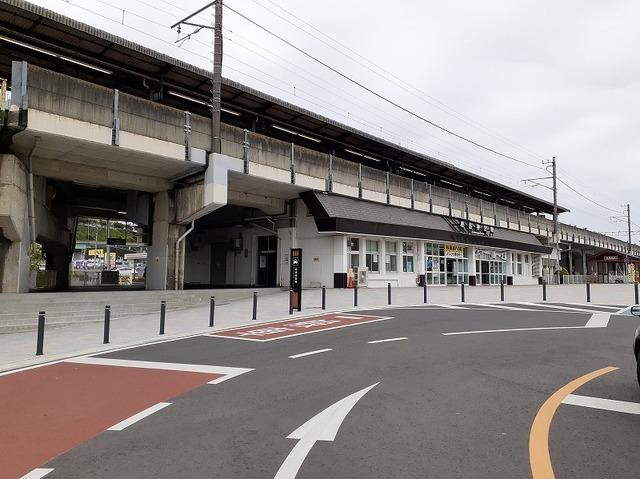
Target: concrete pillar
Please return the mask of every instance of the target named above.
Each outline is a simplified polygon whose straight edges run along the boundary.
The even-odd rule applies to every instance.
[[[280,286],[285,287],[290,287],[290,250],[297,247],[296,227],[290,227],[278,229],[279,244],[278,259],[279,270],[278,275]],[[305,281],[304,270],[304,266],[312,260],[313,251],[303,251],[303,281]]]
[[[425,241],[417,241],[416,255],[415,262],[415,266],[417,275],[425,275],[425,264],[424,253],[425,249],[424,247]]]
[[[586,254],[586,250],[582,249],[581,251],[582,255],[582,262],[583,274],[586,275],[588,274],[587,267],[587,261]]]
[[[27,185],[27,172],[21,161],[13,155],[0,155],[0,292],[24,293],[29,291],[30,259],[30,242]]]
[[[164,191],[154,195],[154,209],[153,228],[151,244],[148,248],[146,278],[146,289],[155,290],[174,289],[175,261],[175,249],[177,238],[186,230],[185,226],[175,224],[175,206],[174,193],[170,191]],[[182,269],[185,264],[182,260]]]
[[[476,284],[476,263],[475,258],[476,254],[476,248],[473,246],[469,246],[465,249],[467,250],[466,257],[468,261],[469,285],[474,287]]]

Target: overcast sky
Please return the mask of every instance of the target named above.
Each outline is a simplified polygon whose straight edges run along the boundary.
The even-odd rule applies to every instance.
[[[374,2],[361,0],[310,2],[287,0],[225,0],[225,3],[327,63],[405,107],[464,136],[534,166],[529,166],[488,153],[442,132],[368,94],[226,9],[224,14],[225,54],[223,75],[332,118],[549,200],[552,193],[541,187],[524,187],[522,179],[546,175],[541,160],[557,156],[560,178],[601,207],[560,185],[559,202],[573,211],[561,216],[561,221],[599,231],[624,231],[627,225],[608,218],[622,214],[622,204],[631,203],[633,220],[640,225],[640,159],[640,3],[632,0],[601,1],[591,0],[538,1],[475,0]],[[169,25],[208,2],[203,0],[35,0],[41,5],[204,68],[210,68],[211,32],[202,31],[178,47]],[[197,19],[210,23],[212,10]],[[288,12],[309,23],[303,23]]]

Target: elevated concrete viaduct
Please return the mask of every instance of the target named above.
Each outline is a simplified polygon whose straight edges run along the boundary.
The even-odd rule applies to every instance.
[[[3,292],[26,292],[30,288],[29,253],[33,241],[44,245],[48,273],[39,275],[57,290],[66,288],[77,218],[84,215],[128,219],[145,229],[149,243],[145,286],[150,290],[188,286],[288,286],[288,252],[291,247],[305,248],[306,286],[339,285],[352,266],[378,274],[371,283],[393,281],[402,286],[430,280],[442,284],[493,284],[501,279],[525,283],[541,278],[545,267],[560,263],[553,244],[550,203],[460,169],[439,160],[401,147],[225,79],[223,91],[222,153],[210,155],[210,122],[206,100],[210,73],[21,0],[7,0],[0,7],[0,75],[9,78],[11,96],[4,109],[0,142],[0,284]],[[640,249],[613,238],[561,224],[559,243],[589,252],[612,251],[640,257]],[[341,208],[354,209],[376,203],[389,209],[367,222],[335,207],[316,208],[300,195],[311,190],[344,199]],[[409,216],[413,230],[394,222],[408,211],[422,216]],[[401,235],[378,223],[383,216]],[[327,228],[328,223],[344,225],[349,231]],[[429,271],[430,265],[441,260],[443,269]],[[178,239],[193,225],[193,231],[180,243]],[[492,269],[484,279],[484,263]],[[375,210],[373,206],[362,211],[364,216]]]

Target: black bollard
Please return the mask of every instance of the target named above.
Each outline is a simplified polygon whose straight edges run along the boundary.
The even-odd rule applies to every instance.
[[[634,284],[635,296],[635,303],[636,305],[640,304],[639,287],[638,283],[637,282]]]
[[[254,292],[253,295],[253,305],[252,320],[257,320],[257,292]]]
[[[392,301],[391,300],[391,283],[388,283],[388,305],[391,305]]]
[[[215,296],[211,296],[210,301],[210,310],[209,323],[209,327],[214,327],[215,321]]]
[[[166,301],[162,300],[161,302],[160,315],[160,327],[159,334],[164,336],[165,332],[165,328],[166,308]]]
[[[591,301],[591,292],[590,283],[587,282],[586,285],[586,299],[589,304]]]
[[[425,281],[423,285],[423,300],[424,304],[427,304],[428,300],[427,285],[426,278],[425,276]]]
[[[323,284],[322,288],[322,292],[321,296],[322,302],[322,310],[325,310],[326,308],[326,288]]]
[[[543,301],[547,301],[547,285],[546,281],[543,281],[542,285],[543,295]]]
[[[501,280],[500,287],[500,293],[501,301],[504,302],[505,300],[504,282],[502,281]]]
[[[103,344],[108,344],[110,339],[110,306],[106,304],[104,314],[104,323],[103,340]]]
[[[43,355],[44,334],[45,324],[45,311],[40,311],[38,315],[37,343],[36,355]]]
[[[354,307],[357,307],[358,305],[358,287],[356,284],[353,289],[354,289],[354,295],[353,299],[354,303]]]
[[[463,283],[461,283],[461,302],[464,303],[465,301],[465,284]]]

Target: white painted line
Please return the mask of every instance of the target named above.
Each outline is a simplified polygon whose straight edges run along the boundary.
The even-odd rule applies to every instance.
[[[550,304],[545,304],[525,302],[514,302],[514,304],[519,304],[529,306],[559,310],[565,311],[571,311],[589,313],[594,313],[594,309],[588,309],[571,307],[554,305]]]
[[[640,415],[640,403],[631,402],[599,398],[570,394],[562,401],[565,405],[566,404],[604,410]]]
[[[349,319],[358,320],[363,318],[362,316],[348,315],[336,315],[335,318],[340,319]]]
[[[137,368],[201,373],[210,374],[221,375],[224,376],[213,380],[207,384],[218,384],[224,381],[251,371],[254,369],[229,367],[210,365],[188,364],[157,362],[91,357],[79,357],[65,360],[65,362],[106,366],[111,366]]]
[[[618,310],[611,314],[620,315],[624,315],[630,312],[630,311],[633,306],[629,306]]]
[[[288,357],[291,359],[295,359],[308,356],[322,353],[332,351],[332,349],[331,348],[327,348],[325,349],[316,350],[312,351],[298,354],[290,356]]]
[[[53,468],[37,468],[28,473],[20,478],[21,479],[40,479],[44,477],[54,470]]]
[[[584,327],[587,328],[606,328],[608,325],[610,319],[611,313],[595,313],[591,317]]]
[[[447,336],[460,335],[478,334],[489,333],[514,332],[527,331],[536,331],[553,330],[576,329],[586,329],[582,326],[566,326],[562,327],[544,327],[524,328],[502,329],[485,330],[469,331],[455,332],[443,333],[441,334]]]
[[[461,310],[467,309],[467,308],[460,306],[445,304],[435,304],[432,306],[434,306],[445,309],[463,309]]]
[[[276,474],[274,479],[294,479],[308,454],[316,441],[334,441],[339,429],[349,412],[362,397],[379,383],[376,383],[344,398],[333,404],[313,417],[286,437],[299,440],[280,467]]]
[[[482,306],[490,308],[494,308],[503,310],[520,311],[534,311],[530,309],[528,309],[515,307],[502,305],[494,304],[475,304],[475,306]]]
[[[406,337],[396,337],[398,338],[394,338],[384,339],[378,340],[368,341],[368,344],[377,344],[382,343],[400,341],[409,339]]]
[[[574,306],[581,306],[586,307],[593,306],[594,308],[607,309],[613,310],[616,311],[620,310],[619,306],[608,306],[592,303],[594,304],[588,303],[562,303],[564,304],[568,304]]]
[[[113,431],[121,431],[130,426],[149,416],[154,413],[172,404],[171,403],[161,402],[142,411],[112,426],[106,430]]]

